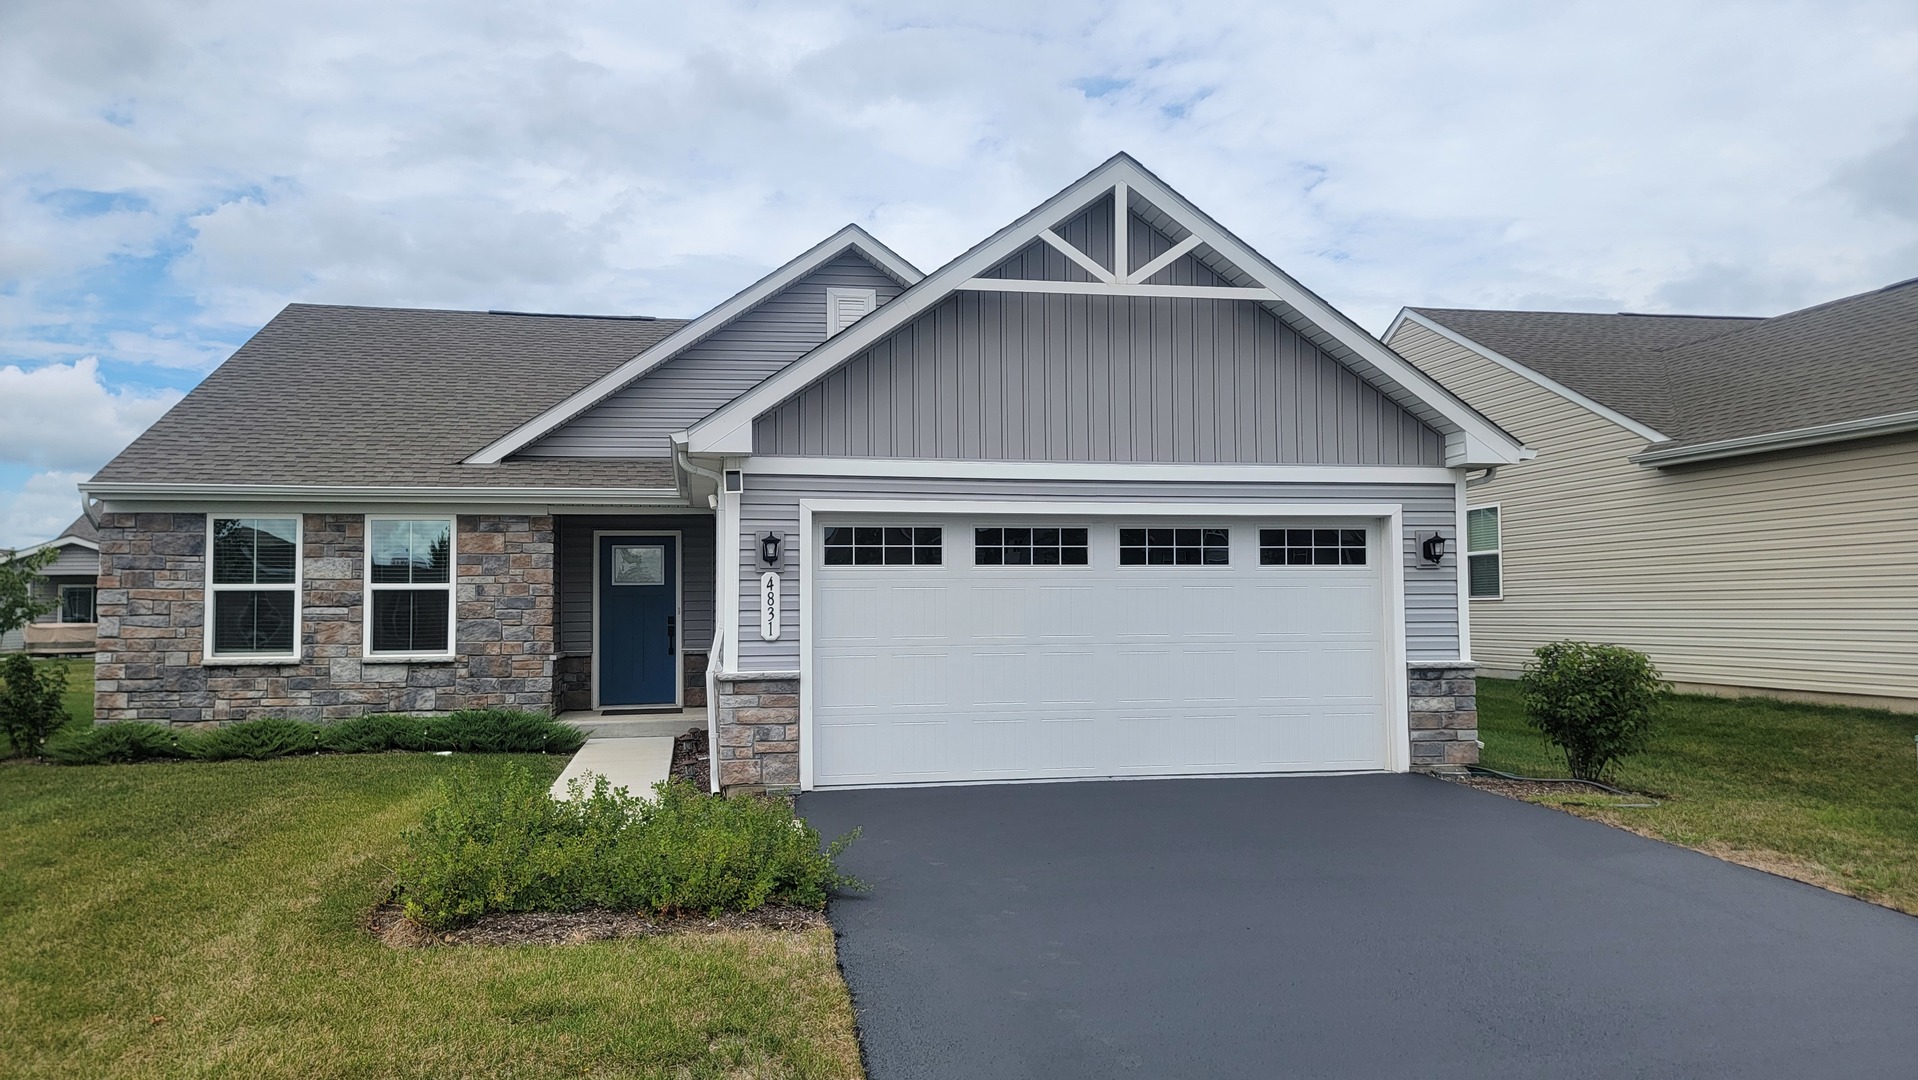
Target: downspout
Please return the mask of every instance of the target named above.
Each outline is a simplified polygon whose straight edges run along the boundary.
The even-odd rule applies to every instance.
[[[1492,481],[1499,471],[1499,466],[1491,466],[1486,468],[1484,472],[1475,477],[1468,476],[1465,481],[1465,487],[1470,488],[1477,487]]]
[[[720,790],[720,760],[717,727],[717,682],[724,646],[724,620],[721,616],[721,598],[727,591],[721,586],[715,590],[721,595],[715,597],[715,624],[705,676],[708,749],[709,791],[716,795]],[[694,464],[684,450],[675,450],[678,464],[689,473],[707,478],[714,482],[715,492],[709,499],[709,504],[716,512],[716,562],[720,561],[717,554],[721,526],[725,524],[720,495],[723,491],[723,476]]]

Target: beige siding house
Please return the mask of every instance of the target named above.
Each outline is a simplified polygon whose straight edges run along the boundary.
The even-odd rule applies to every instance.
[[[1918,285],[1908,284],[1770,320],[1407,309],[1388,332],[1387,343],[1537,452],[1535,459],[1500,469],[1468,487],[1471,655],[1487,675],[1513,675],[1540,643],[1571,637],[1626,645],[1649,653],[1669,678],[1686,688],[1848,702],[1918,711],[1918,436],[1911,431],[1918,397]],[[1741,392],[1727,383],[1744,374],[1766,385],[1737,411]]]

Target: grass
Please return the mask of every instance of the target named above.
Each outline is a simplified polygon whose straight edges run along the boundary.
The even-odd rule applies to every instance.
[[[1651,836],[1835,889],[1918,916],[1918,715],[1772,701],[1681,695],[1668,702],[1652,749],[1619,765],[1614,780],[1617,786],[1658,796],[1663,805],[1645,809],[1608,809],[1616,799],[1571,794],[1537,800]],[[1526,725],[1516,681],[1479,680],[1480,730],[1486,767],[1529,776],[1566,776],[1563,757]]]
[[[19,1077],[792,1077],[856,1077],[860,1071],[847,992],[837,973],[830,932],[691,935],[551,947],[390,949],[362,930],[360,921],[387,893],[403,830],[419,821],[440,777],[458,760],[495,770],[512,761],[553,776],[563,762],[539,755],[384,755],[62,768],[14,763],[0,769],[0,1034],[0,1072]]]

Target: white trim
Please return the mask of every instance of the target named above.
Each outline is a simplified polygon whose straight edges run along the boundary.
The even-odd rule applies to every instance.
[[[268,511],[259,513],[207,514],[204,525],[205,541],[201,666],[225,666],[237,664],[296,664],[304,662],[303,608],[305,547],[303,514]],[[215,555],[214,524],[217,519],[236,519],[245,517],[290,518],[295,521],[294,581],[290,584],[220,584],[215,582],[214,563]],[[240,654],[232,656],[217,656],[214,651],[216,623],[216,593],[222,591],[282,591],[290,588],[294,596],[292,652],[284,654]]]
[[[715,544],[718,563],[717,601],[720,607],[719,616],[725,629],[723,671],[737,671],[741,625],[740,599],[741,555],[741,492],[720,492],[715,538],[725,538]]]
[[[952,479],[1087,480],[1123,481],[1284,483],[1455,484],[1460,471],[1444,466],[1319,466],[1311,465],[1043,462],[782,456],[755,456],[744,460],[744,471],[750,474],[775,475],[922,477]]]
[[[1041,231],[1040,236],[1047,243],[1061,252],[1100,282],[1111,284],[1117,280],[1112,272],[1100,265],[1086,253],[1057,235],[1052,229],[1048,228]]]
[[[599,679],[600,667],[600,545],[601,537],[672,537],[674,541],[674,627],[672,681],[674,694],[672,702],[616,704],[613,708],[664,708],[669,705],[683,709],[684,689],[683,659],[685,632],[683,579],[686,547],[681,530],[647,530],[605,529],[592,532],[592,564],[593,568],[592,599],[590,610],[592,641],[589,675],[591,708],[596,711],[602,708]]]
[[[69,583],[56,586],[56,600],[55,621],[59,625],[97,624],[97,598],[98,588],[97,584],[73,584]],[[95,618],[88,620],[80,620],[71,624],[65,619],[66,609],[65,596],[69,590],[84,589],[94,594],[91,605]]]
[[[499,486],[279,485],[108,481],[80,484],[81,491],[96,499],[151,500],[226,499],[256,503],[308,502],[324,499],[404,501],[420,505],[475,502],[548,504],[687,506],[686,497],[675,488],[591,488],[524,486]]]
[[[1130,280],[1129,220],[1131,216],[1129,186],[1123,179],[1113,185],[1112,191],[1115,211],[1113,272],[1116,279]]]
[[[98,543],[74,536],[63,536],[51,540],[11,550],[0,548],[0,552],[8,552],[9,556],[15,558],[27,556],[46,549],[76,546],[97,552],[99,548]]]
[[[1404,772],[1410,769],[1410,737],[1406,672],[1407,641],[1403,507],[1398,503],[1222,503],[1051,501],[1029,502],[897,499],[801,499],[798,506],[801,537],[799,590],[800,788],[808,791],[814,788],[813,672],[814,552],[820,545],[815,515],[854,513],[986,517],[997,516],[1123,517],[1127,516],[1268,518],[1317,517],[1379,520],[1386,630],[1387,771]],[[743,677],[770,677],[770,673],[738,673]]]
[[[363,592],[362,660],[376,662],[447,662],[457,658],[458,590],[458,516],[449,514],[419,515],[371,513],[363,515],[363,536],[362,583]],[[376,583],[373,579],[373,522],[382,521],[446,521],[449,527],[448,580],[444,583]],[[446,650],[439,652],[375,652],[372,646],[374,591],[422,591],[443,589],[448,599]]]
[[[1143,284],[1177,260],[1190,252],[1200,245],[1201,241],[1197,234],[1191,234],[1131,274],[1127,279],[1128,284]]]
[[[1813,446],[1885,435],[1918,431],[1918,410],[1807,427],[1745,436],[1664,449],[1652,447],[1626,459],[1642,466],[1664,466]]]
[[[1467,600],[1482,601],[1499,601],[1503,599],[1503,580],[1505,567],[1502,551],[1502,538],[1503,518],[1501,501],[1467,506],[1465,510],[1466,531],[1461,533],[1462,571],[1466,581]],[[1489,596],[1471,596],[1469,591],[1470,559],[1474,555],[1491,555],[1497,557],[1499,570],[1497,594]],[[1491,550],[1475,551],[1470,549],[1469,532],[1469,519],[1471,511],[1492,510],[1497,528],[1497,543]]]
[[[826,337],[830,338],[876,310],[878,306],[877,291],[873,288],[829,286],[825,289],[826,305]],[[848,297],[862,302],[862,309],[857,317],[845,322],[839,321],[842,313],[840,302]]]
[[[1498,365],[1559,396],[1652,442],[1667,441],[1668,437],[1656,430],[1573,390],[1527,366],[1483,345],[1408,308],[1402,308],[1385,333],[1384,340],[1390,342],[1404,323],[1412,322],[1456,344],[1471,350]]]
[[[727,325],[847,251],[856,251],[907,288],[924,278],[921,272],[858,226],[850,224],[610,372],[465,459],[468,464],[493,464],[530,444],[668,360]]]
[[[1468,521],[1467,476],[1461,471],[1458,480],[1455,504],[1455,583],[1459,645],[1458,657],[1459,663],[1471,663],[1470,626],[1469,566],[1466,553]]]
[[[1313,340],[1401,405],[1447,435],[1448,465],[1456,467],[1513,463],[1523,458],[1525,447],[1251,249],[1231,237],[1127,155],[1119,154],[1024,216],[927,277],[851,329],[831,339],[688,429],[688,449],[694,453],[751,454],[754,420],[845,361],[872,346],[1031,241],[1046,228],[1112,191],[1115,198],[1115,277],[1126,277],[1125,235],[1131,190],[1201,238],[1201,242],[1273,294],[1267,308],[1288,321],[1294,318],[1318,333]],[[1012,287],[1030,287],[1030,282],[1009,282]],[[1130,290],[1169,287],[1127,286]]]
[[[1084,282],[1011,278],[971,278],[954,286],[956,290],[1019,293],[1047,293],[1130,297],[1187,298],[1222,300],[1276,301],[1280,298],[1272,291],[1264,288],[1187,285],[1153,285],[1126,283]]]

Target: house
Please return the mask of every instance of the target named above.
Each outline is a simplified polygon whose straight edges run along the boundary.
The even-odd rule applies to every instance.
[[[479,706],[601,711],[705,706],[719,758],[715,784],[820,787],[1083,777],[1394,770],[1470,762],[1477,751],[1472,674],[1458,555],[1466,474],[1522,459],[1519,443],[1245,245],[1126,155],[1119,155],[929,275],[851,225],[693,321],[291,305],[84,487],[103,522],[98,716],[202,725],[268,713],[313,718]]]
[[[1469,603],[1474,659],[1495,675],[1517,671],[1535,646],[1563,637],[1612,642],[1643,650],[1682,688],[1918,710],[1918,351],[1918,279],[1768,319],[1406,308],[1387,332],[1388,344],[1538,452],[1469,489]]]
[[[58,557],[40,571],[31,589],[35,600],[49,608],[29,626],[0,635],[0,652],[26,650],[38,655],[84,654],[94,651],[96,585],[100,567],[98,533],[84,513],[52,540],[17,550],[14,554],[25,555],[56,548]]]

